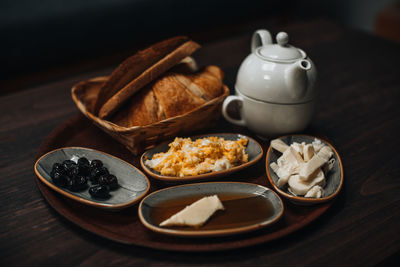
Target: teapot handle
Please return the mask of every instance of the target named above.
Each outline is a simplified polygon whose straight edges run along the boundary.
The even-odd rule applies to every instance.
[[[267,44],[272,44],[272,38],[270,32],[264,29],[262,29],[255,31],[253,34],[251,42],[251,52],[253,53],[257,47],[266,45]]]

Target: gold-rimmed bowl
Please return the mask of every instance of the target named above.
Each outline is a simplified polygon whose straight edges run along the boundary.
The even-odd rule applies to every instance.
[[[92,149],[80,147],[64,147],[49,152],[40,157],[36,162],[34,166],[34,170],[40,181],[56,192],[69,198],[87,205],[108,210],[120,210],[134,205],[146,195],[150,188],[150,182],[146,176],[138,169],[132,165],[118,158],[106,153]],[[73,192],[65,188],[58,187],[52,180],[50,174],[53,164],[57,162],[60,163],[65,160],[71,159],[74,157],[85,157],[89,160],[100,159],[109,171],[117,177],[119,185],[118,189],[110,193],[111,197],[105,200],[96,199],[91,197],[87,189],[79,192]]]
[[[177,176],[170,176],[162,175],[157,171],[151,168],[144,163],[148,159],[152,159],[155,154],[162,152],[167,152],[169,148],[168,144],[172,142],[173,140],[163,143],[159,145],[152,149],[148,150],[142,154],[140,161],[142,167],[146,174],[150,176],[155,179],[167,182],[188,182],[200,180],[214,179],[215,178],[225,176],[244,169],[251,166],[255,164],[262,158],[263,154],[263,150],[261,145],[254,139],[250,137],[241,134],[233,133],[212,133],[208,134],[193,136],[189,136],[193,141],[197,139],[209,137],[214,137],[223,138],[226,140],[239,140],[240,138],[244,138],[248,139],[248,142],[245,151],[248,155],[248,162],[235,166],[231,168],[219,171],[206,173],[200,175],[179,177]]]
[[[305,142],[306,144],[311,143],[317,138],[325,145],[329,146],[332,150],[335,161],[333,168],[327,173],[326,180],[326,184],[324,188],[324,192],[321,198],[308,198],[301,196],[296,196],[289,192],[287,185],[281,188],[278,185],[279,178],[269,165],[273,162],[277,162],[282,153],[275,151],[270,145],[266,153],[266,171],[268,180],[275,190],[283,197],[296,204],[303,205],[313,205],[329,201],[335,198],[339,193],[343,185],[344,174],[342,162],[338,152],[330,142],[319,137],[304,135],[287,135],[278,138],[288,145],[292,144],[294,142],[300,143]]]
[[[238,234],[262,229],[275,223],[283,216],[284,210],[284,206],[280,197],[272,190],[266,187],[256,184],[237,182],[207,182],[203,183],[196,183],[165,188],[152,193],[147,196],[140,202],[138,212],[140,220],[146,228],[157,233],[183,237],[201,237],[222,236]],[[189,227],[176,227],[172,226],[164,227],[159,226],[160,222],[172,215],[164,211],[166,209],[180,209],[205,196],[211,195],[217,195],[225,208],[219,214],[215,214],[203,225],[197,228]],[[256,207],[251,207],[240,205],[241,200],[247,204],[252,203],[257,203]],[[224,219],[224,217],[229,219],[227,223]]]

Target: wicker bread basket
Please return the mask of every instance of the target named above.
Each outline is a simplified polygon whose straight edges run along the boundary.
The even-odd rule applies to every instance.
[[[90,120],[101,129],[115,139],[124,145],[135,155],[137,155],[147,149],[154,147],[157,143],[197,130],[208,127],[217,121],[221,113],[221,106],[223,101],[229,94],[229,89],[223,84],[223,92],[220,96],[209,101],[197,108],[187,113],[174,117],[169,118],[150,125],[129,127],[130,128],[123,127],[106,120],[101,119],[93,114],[96,100],[101,87],[107,81],[108,77],[97,77],[87,81],[83,81],[76,84],[72,87],[72,97],[79,110]]]

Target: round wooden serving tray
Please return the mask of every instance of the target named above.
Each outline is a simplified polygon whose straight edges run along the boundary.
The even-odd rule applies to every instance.
[[[328,209],[333,201],[315,206],[297,206],[284,200],[285,210],[284,216],[276,223],[270,227],[245,234],[214,238],[185,238],[168,236],[153,232],[145,228],[141,223],[138,217],[138,204],[118,212],[112,212],[103,210],[85,205],[63,196],[52,190],[35,177],[37,185],[47,202],[58,212],[67,219],[81,227],[93,233],[117,242],[164,250],[179,251],[215,251],[235,249],[263,243],[285,236],[305,226],[317,218]],[[81,115],[77,115],[57,127],[45,140],[39,148],[37,158],[53,149],[69,146],[81,146],[96,149],[113,155],[133,164],[140,169],[139,156],[134,156],[122,145],[113,140]],[[265,171],[265,156],[257,164],[247,169],[218,180],[229,181],[248,182],[262,185],[272,188],[268,183]],[[169,186],[170,185],[151,179],[151,185],[150,192]]]

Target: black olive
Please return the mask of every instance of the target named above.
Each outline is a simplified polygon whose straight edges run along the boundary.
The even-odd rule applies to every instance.
[[[68,176],[72,178],[78,176],[80,172],[79,173],[79,169],[78,166],[74,166],[72,167],[66,171],[67,176]]]
[[[90,164],[87,158],[83,157],[81,158],[79,158],[77,163],[79,170],[79,174],[86,176],[89,176],[90,172]]]
[[[54,163],[52,167],[52,171],[60,173],[64,173],[65,171],[65,169],[63,165],[59,163]]]
[[[77,163],[79,166],[84,165],[85,165],[89,166],[90,164],[87,158],[86,157],[82,157],[78,159]]]
[[[72,179],[72,178],[66,175],[64,175],[64,176],[66,180],[66,184],[67,185],[63,186],[68,188],[68,185]]]
[[[89,165],[78,165],[79,174],[81,175],[88,176],[90,175],[90,169]]]
[[[109,172],[107,168],[103,167],[101,167],[97,168],[91,169],[90,175],[89,175],[91,183],[97,184],[98,182],[99,177],[103,175],[109,174]]]
[[[100,167],[100,172],[101,170],[102,175],[107,174],[109,174],[109,172],[107,168],[103,166],[104,167]]]
[[[110,188],[110,190],[114,190],[118,188],[118,181],[115,175],[110,174],[106,174],[99,177],[98,181],[99,185],[108,185]]]
[[[91,161],[90,166],[91,169],[99,168],[103,166],[103,165],[102,161],[95,159]]]
[[[89,176],[89,180],[94,184],[98,184],[98,179],[100,175],[100,173],[99,169],[92,169],[90,172]]]
[[[109,187],[106,185],[96,185],[98,186],[93,186],[89,188],[89,193],[93,198],[106,199],[111,197],[111,195],[109,193]]]
[[[53,182],[58,186],[61,187],[65,187],[67,184],[67,179],[64,173],[61,173],[56,171],[52,171],[50,174],[51,177]]]
[[[78,159],[77,163],[71,160],[65,160],[61,163],[54,163],[50,175],[52,180],[57,186],[66,188],[74,192],[85,190],[88,186],[88,178],[91,180],[92,184],[98,184],[100,179],[100,184],[89,188],[89,193],[93,198],[106,199],[111,197],[110,190],[115,190],[119,185],[116,177],[110,174],[107,168],[103,166],[102,161],[96,159],[90,162],[86,157],[82,157]]]
[[[75,179],[70,178],[67,182],[67,185],[66,186],[69,190],[74,191],[75,191],[76,182]]]
[[[87,188],[87,181],[85,177],[80,175],[72,178],[68,181],[67,186],[68,189],[74,192],[81,191]]]
[[[99,185],[107,185],[107,180],[106,175],[101,175],[98,179],[97,181]]]
[[[80,175],[76,177],[75,178],[76,182],[76,186],[75,184],[77,190],[80,191],[86,189],[88,185],[87,184],[87,178],[81,175]]]
[[[62,164],[64,167],[66,171],[67,171],[73,167],[76,167],[77,165],[74,161],[70,160],[64,160],[62,163]]]

